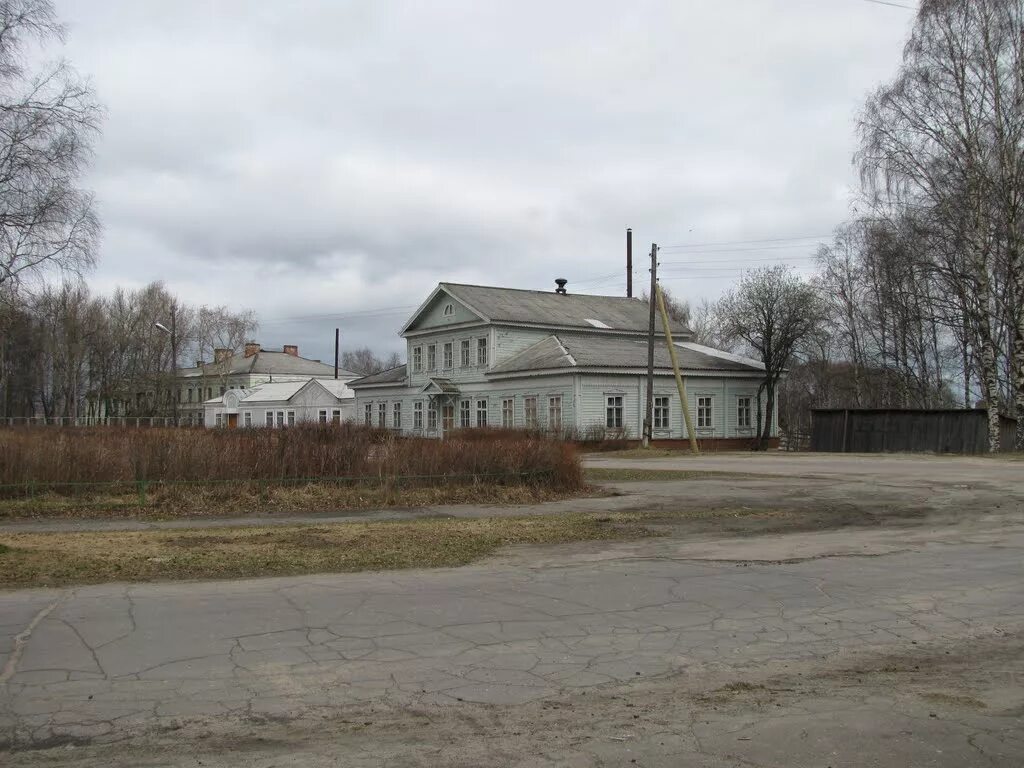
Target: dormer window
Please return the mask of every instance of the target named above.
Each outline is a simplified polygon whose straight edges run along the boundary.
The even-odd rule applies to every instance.
[[[444,306],[443,311],[443,316],[448,317],[454,315],[454,305],[451,303],[449,303]]]

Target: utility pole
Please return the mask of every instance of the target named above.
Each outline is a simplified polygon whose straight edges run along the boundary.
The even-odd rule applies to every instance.
[[[170,328],[172,389],[171,387],[172,403],[172,423],[176,428],[179,424],[178,402],[180,394],[179,383],[177,371],[178,349],[178,344],[176,326],[177,306],[177,302],[173,301],[170,308]]]
[[[340,328],[335,328],[334,363],[334,378],[336,381],[339,377],[339,362],[340,340]]]
[[[632,275],[633,270],[632,253],[632,229],[627,227],[626,236],[626,296],[630,298],[633,296]]]
[[[643,423],[642,447],[649,447],[653,432],[654,347],[657,288],[657,259],[658,247],[655,243],[651,246],[651,284],[649,298],[648,362],[647,369],[645,417]]]

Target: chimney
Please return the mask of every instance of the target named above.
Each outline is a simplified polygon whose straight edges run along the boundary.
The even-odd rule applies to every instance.
[[[226,348],[216,348],[214,351],[214,362],[219,363],[228,359],[233,355],[233,350]]]
[[[298,357],[298,345],[283,345],[283,352],[288,355],[295,357]]]
[[[559,278],[555,280],[557,287],[555,290],[555,293],[563,295],[567,295],[567,291],[565,287],[567,283],[567,279]]]
[[[250,341],[245,343],[244,348],[244,357],[247,358],[251,357],[255,355],[261,351],[261,347],[259,343],[254,341]]]

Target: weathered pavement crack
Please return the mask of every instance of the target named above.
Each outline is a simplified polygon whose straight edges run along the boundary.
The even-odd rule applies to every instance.
[[[13,646],[10,654],[0,673],[0,685],[6,684],[16,673],[19,662],[26,646],[33,632],[38,626],[43,621],[58,607],[72,595],[74,591],[70,591],[63,594],[56,600],[46,606],[36,614],[25,629],[14,638]]]

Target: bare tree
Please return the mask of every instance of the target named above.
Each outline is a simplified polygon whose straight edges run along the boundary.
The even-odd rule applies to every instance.
[[[368,346],[342,352],[340,366],[346,370],[363,375],[369,375],[393,368],[402,364],[400,355],[394,352],[379,358]]]
[[[10,297],[12,289],[29,278],[37,278],[49,270],[77,274],[92,265],[99,229],[91,194],[77,186],[91,154],[91,144],[98,131],[101,111],[91,87],[63,60],[52,63],[33,73],[27,70],[28,48],[33,41],[44,43],[63,40],[64,31],[49,0],[0,0],[0,294]]]
[[[814,289],[795,275],[791,269],[781,264],[745,273],[737,288],[729,292],[720,300],[717,310],[724,337],[740,343],[756,353],[765,366],[764,379],[758,393],[758,449],[765,449],[771,435],[778,382],[790,363],[798,345],[808,339],[819,326],[821,314],[818,297]],[[767,404],[762,424],[761,393],[766,395]]]

